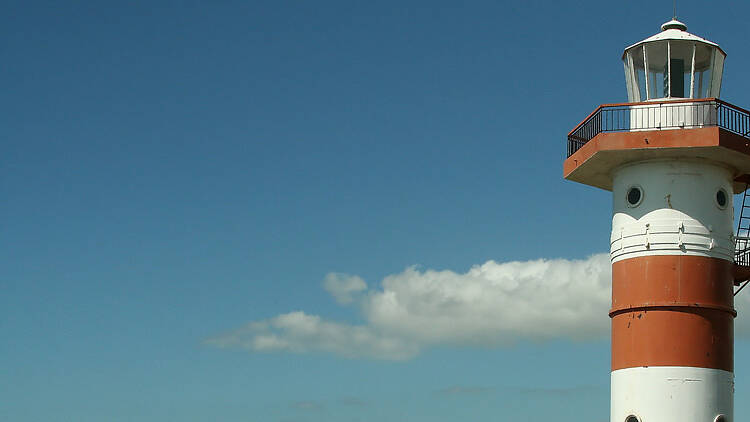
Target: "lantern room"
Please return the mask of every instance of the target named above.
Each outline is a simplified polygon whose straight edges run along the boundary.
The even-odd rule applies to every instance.
[[[695,160],[721,163],[732,171],[732,189],[736,194],[745,191],[750,181],[750,111],[728,103],[719,99],[726,54],[718,44],[687,32],[687,25],[673,18],[662,25],[659,33],[626,48],[622,56],[627,85],[628,101],[623,103],[602,104],[569,132],[567,139],[567,158],[564,163],[563,174],[566,179],[608,190],[613,190],[613,172],[620,167],[646,159],[661,160]],[[750,264],[750,247],[747,258]]]
[[[662,32],[648,38],[625,49],[622,57],[624,65],[628,97],[628,102],[640,102],[653,100],[714,98],[719,97],[725,53],[717,44],[687,32],[687,25],[674,19],[661,25]]]

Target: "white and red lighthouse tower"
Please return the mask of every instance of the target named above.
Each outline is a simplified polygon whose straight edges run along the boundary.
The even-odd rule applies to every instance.
[[[564,178],[613,192],[613,212],[610,245],[612,272],[611,422],[733,422],[733,361],[734,287],[748,276],[742,250],[737,256],[733,226],[733,193],[745,192],[750,171],[750,112],[719,100],[725,52],[716,44],[687,32],[686,24],[673,20],[662,25],[661,32],[625,49],[623,57],[629,103],[601,105],[568,135],[568,157],[564,163]]]

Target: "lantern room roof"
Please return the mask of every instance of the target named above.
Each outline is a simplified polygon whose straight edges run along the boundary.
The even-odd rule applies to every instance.
[[[675,19],[673,19],[661,25],[662,31],[650,37],[629,46],[624,51],[623,56],[624,58],[626,52],[631,49],[640,45],[656,41],[669,40],[680,40],[698,42],[717,48],[725,57],[727,55],[718,44],[687,32],[687,25]]]

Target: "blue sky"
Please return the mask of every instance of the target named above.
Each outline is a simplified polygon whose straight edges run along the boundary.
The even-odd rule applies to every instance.
[[[626,100],[620,56],[624,47],[653,34],[671,16],[672,2],[623,2],[91,2],[5,2],[0,20],[0,124],[2,128],[0,257],[0,419],[11,421],[369,421],[544,420],[605,422],[609,414],[609,350],[600,253],[607,251],[611,206],[609,193],[561,180],[566,133],[599,104]],[[722,98],[739,106],[750,107],[748,3],[679,1],[678,14],[692,32],[719,43],[727,53]],[[737,398],[750,392],[750,366],[744,363],[750,326],[739,317],[736,350]],[[403,317],[403,311],[423,310],[423,321]],[[737,399],[738,419],[750,412],[747,404]],[[582,309],[571,316],[536,311]],[[747,296],[738,302],[739,312],[750,311]],[[481,290],[496,281],[500,290]]]

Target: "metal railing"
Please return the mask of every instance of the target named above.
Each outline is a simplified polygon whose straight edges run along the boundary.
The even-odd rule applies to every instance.
[[[746,183],[739,215],[738,223],[735,238],[735,261],[738,265],[745,266],[750,266],[750,203],[748,200],[748,188],[750,187],[750,183]]]
[[[746,236],[739,236],[735,238],[735,263],[742,266],[750,266],[750,237]]]
[[[598,134],[605,132],[614,132],[681,129],[708,127],[719,127],[739,135],[750,138],[750,112],[715,98],[701,99],[673,100],[668,101],[612,104],[601,105],[569,133],[567,139],[567,156],[569,157]]]

